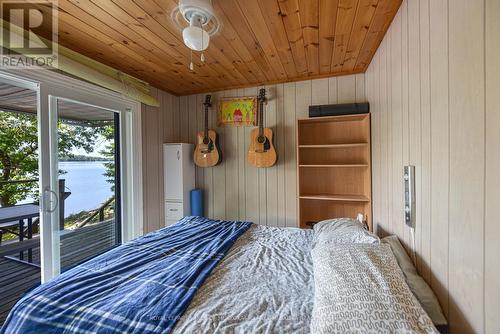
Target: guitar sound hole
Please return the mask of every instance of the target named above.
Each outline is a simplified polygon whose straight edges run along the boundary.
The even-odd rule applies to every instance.
[[[256,152],[259,153],[263,153],[269,150],[270,150],[271,147],[270,142],[267,137],[263,136],[261,137],[257,137],[257,142],[260,144],[262,144],[262,147],[257,149]]]
[[[214,148],[213,141],[209,138],[204,138],[203,140],[203,144],[206,145],[206,148],[202,149],[201,152],[205,154],[210,153],[212,152]]]

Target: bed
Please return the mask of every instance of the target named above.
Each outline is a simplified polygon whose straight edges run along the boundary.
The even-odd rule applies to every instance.
[[[410,290],[390,248],[368,232],[359,230],[353,221],[343,224],[327,222],[314,230],[262,226],[244,222],[220,221],[197,217],[186,217],[174,225],[134,240],[68,271],[51,281],[31,291],[16,304],[2,328],[1,333],[124,333],[312,333],[377,332],[438,333],[432,321]]]

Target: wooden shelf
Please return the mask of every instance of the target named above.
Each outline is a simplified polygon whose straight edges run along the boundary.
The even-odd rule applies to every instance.
[[[333,144],[313,145],[299,145],[299,148],[341,148],[360,147],[364,147],[368,145],[368,143],[347,143],[343,144]]]
[[[368,226],[372,229],[371,186],[371,157],[370,114],[363,114],[302,119],[297,121],[297,156],[298,214],[300,227],[309,227],[306,223],[332,218],[347,217],[355,217],[359,213],[366,215]]]
[[[370,199],[368,197],[361,195],[335,195],[313,194],[304,194],[299,196],[300,199],[316,200],[333,201],[359,202],[370,202]]]
[[[368,167],[368,164],[303,164],[298,166],[301,168],[363,168]]]

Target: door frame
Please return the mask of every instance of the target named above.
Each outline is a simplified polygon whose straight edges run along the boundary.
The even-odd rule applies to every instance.
[[[121,241],[126,242],[141,234],[143,223],[142,166],[141,111],[141,104],[107,89],[45,69],[35,70],[0,70],[0,81],[31,89],[37,91],[39,146],[40,237],[41,277],[43,283],[58,275],[60,270],[59,240],[56,236],[59,228],[59,217],[55,207],[57,199],[53,198],[58,188],[57,179],[58,173],[55,153],[57,146],[57,102],[59,98],[113,111],[120,112],[120,140],[121,150],[120,154],[121,176]]]

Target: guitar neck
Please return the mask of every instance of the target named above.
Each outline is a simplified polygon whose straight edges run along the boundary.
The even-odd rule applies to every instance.
[[[259,102],[259,136],[262,137],[264,133],[263,114],[263,102],[261,99]]]
[[[205,104],[205,120],[204,137],[207,138],[208,138],[208,106],[209,105]]]

